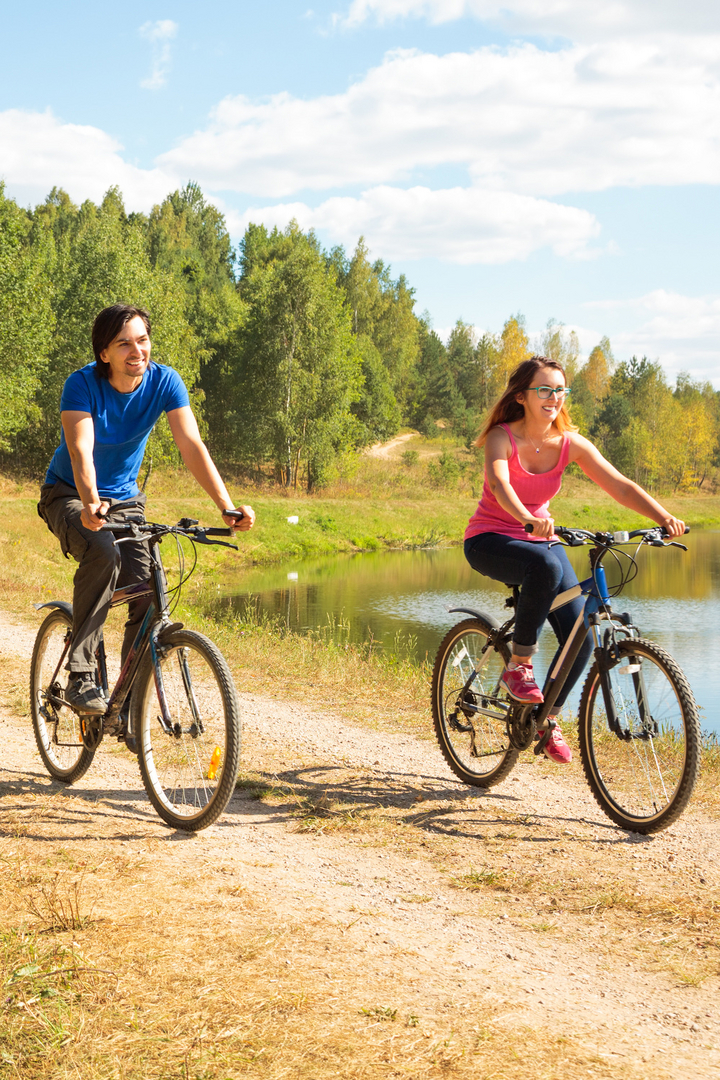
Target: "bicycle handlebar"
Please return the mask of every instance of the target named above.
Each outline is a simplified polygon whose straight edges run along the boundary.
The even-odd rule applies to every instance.
[[[211,537],[230,536],[234,535],[234,531],[228,527],[200,527],[196,519],[183,518],[175,525],[170,526],[146,521],[142,518],[132,518],[122,522],[107,522],[101,527],[101,531],[111,531],[116,538],[115,544],[132,539],[141,539],[145,537],[159,537],[170,534],[186,535],[191,541],[202,544],[226,546],[238,550],[236,545],[228,544],[221,540],[211,539]]]
[[[571,528],[555,525],[554,532],[566,543],[570,546],[582,546],[588,542],[592,542],[605,547],[626,543],[636,538],[641,537],[641,543],[646,543],[652,546],[685,546],[673,540],[668,544],[663,543],[670,535],[663,526],[656,526],[646,529],[638,529],[630,532],[620,531],[614,533],[606,532],[593,532],[583,529]],[[533,524],[529,523],[524,526],[525,533],[531,534],[533,530]],[[684,534],[689,533],[690,527],[685,525]]]

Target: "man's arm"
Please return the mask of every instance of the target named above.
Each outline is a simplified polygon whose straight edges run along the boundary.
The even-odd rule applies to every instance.
[[[84,526],[92,531],[98,531],[104,523],[104,515],[108,504],[100,499],[97,489],[96,475],[93,457],[94,441],[94,424],[90,413],[76,411],[62,411],[61,418],[63,430],[70,457],[76,487],[83,505],[81,521]]]
[[[189,406],[184,406],[166,413],[174,440],[189,471],[214,502],[219,510],[231,509],[234,505],[211,457],[200,435],[194,414]],[[242,531],[246,531],[253,527],[255,516],[251,506],[239,506],[245,517],[240,521],[224,516],[225,523]]]

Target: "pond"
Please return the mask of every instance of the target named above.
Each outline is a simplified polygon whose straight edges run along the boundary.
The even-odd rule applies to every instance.
[[[295,562],[253,571],[221,583],[221,604],[241,611],[250,601],[258,612],[281,619],[289,628],[301,632],[321,628],[345,641],[365,641],[372,638],[380,648],[431,660],[443,635],[461,616],[449,614],[449,607],[476,607],[502,620],[507,589],[471,571],[459,546],[451,549],[391,552],[329,558],[312,562]],[[613,605],[617,611],[630,611],[642,634],[661,644],[677,659],[689,679],[699,705],[703,730],[720,733],[720,671],[717,648],[720,643],[720,531],[708,530],[687,535],[688,553],[672,548],[643,548],[638,555],[639,574]],[[549,629],[543,634],[536,669],[544,672],[555,650],[555,637]],[[588,548],[567,550],[579,578],[588,576]],[[570,704],[576,704],[581,687],[577,687]]]

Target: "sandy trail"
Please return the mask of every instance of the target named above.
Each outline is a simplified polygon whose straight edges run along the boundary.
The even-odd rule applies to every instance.
[[[396,451],[411,440],[419,437],[419,433],[415,432],[412,432],[399,435],[384,443],[375,444],[368,448],[365,452],[369,457],[386,458],[396,457]]]
[[[195,838],[173,833],[157,819],[145,797],[135,760],[123,750],[101,747],[87,776],[69,790],[51,781],[42,770],[28,719],[5,710],[0,717],[2,740],[0,858],[20,848],[37,858],[58,842],[102,857],[152,854],[150,876],[162,873],[189,903],[198,888],[223,893],[223,917],[240,922],[268,917],[314,927],[326,946],[314,956],[315,984],[347,997],[371,985],[442,1032],[450,1001],[463,1009],[489,1012],[498,1027],[542,1026],[548,1009],[554,1033],[564,1032],[606,1064],[605,1076],[720,1077],[720,981],[717,964],[696,986],[679,977],[671,962],[661,962],[669,930],[631,910],[563,911],[561,881],[588,876],[611,889],[621,880],[639,899],[680,893],[696,898],[699,912],[717,900],[720,881],[720,826],[693,808],[673,828],[654,838],[642,838],[616,830],[596,807],[581,776],[525,756],[509,780],[486,795],[464,787],[451,776],[433,742],[399,734],[378,733],[295,703],[282,703],[257,695],[242,695],[245,730],[244,765],[314,799],[356,800],[373,812],[389,807],[411,822],[417,840],[404,848],[393,841],[392,828],[377,832],[298,831],[293,800],[267,804],[239,788],[222,820]],[[539,895],[514,888],[488,894],[453,888],[453,878],[489,863],[540,876],[547,885]],[[35,627],[1,618],[0,645],[27,671]],[[228,882],[237,882],[255,904],[235,909],[227,898]],[[708,956],[707,929],[697,926],[697,964]],[[113,896],[100,895],[97,906],[113,911]]]

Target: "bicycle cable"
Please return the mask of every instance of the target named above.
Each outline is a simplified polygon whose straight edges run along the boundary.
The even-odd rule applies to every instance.
[[[169,602],[168,611],[169,616],[173,614],[179,603],[183,586],[187,582],[194,572],[198,562],[197,548],[192,537],[184,533],[173,531],[172,535],[175,539],[178,562],[178,573],[179,579],[176,585],[167,591],[168,599],[173,598],[172,603]],[[185,552],[180,541],[180,535],[186,535],[192,547],[193,555],[192,565],[186,573],[186,563]]]
[[[634,554],[608,545],[603,546],[602,557],[610,553],[619,570],[620,578],[619,582],[612,586],[607,586],[608,597],[614,597],[619,596],[627,585],[639,574],[639,568],[635,557],[641,545],[636,548]],[[622,559],[628,560],[629,566],[623,566]],[[593,569],[593,576],[595,579],[595,569]]]

